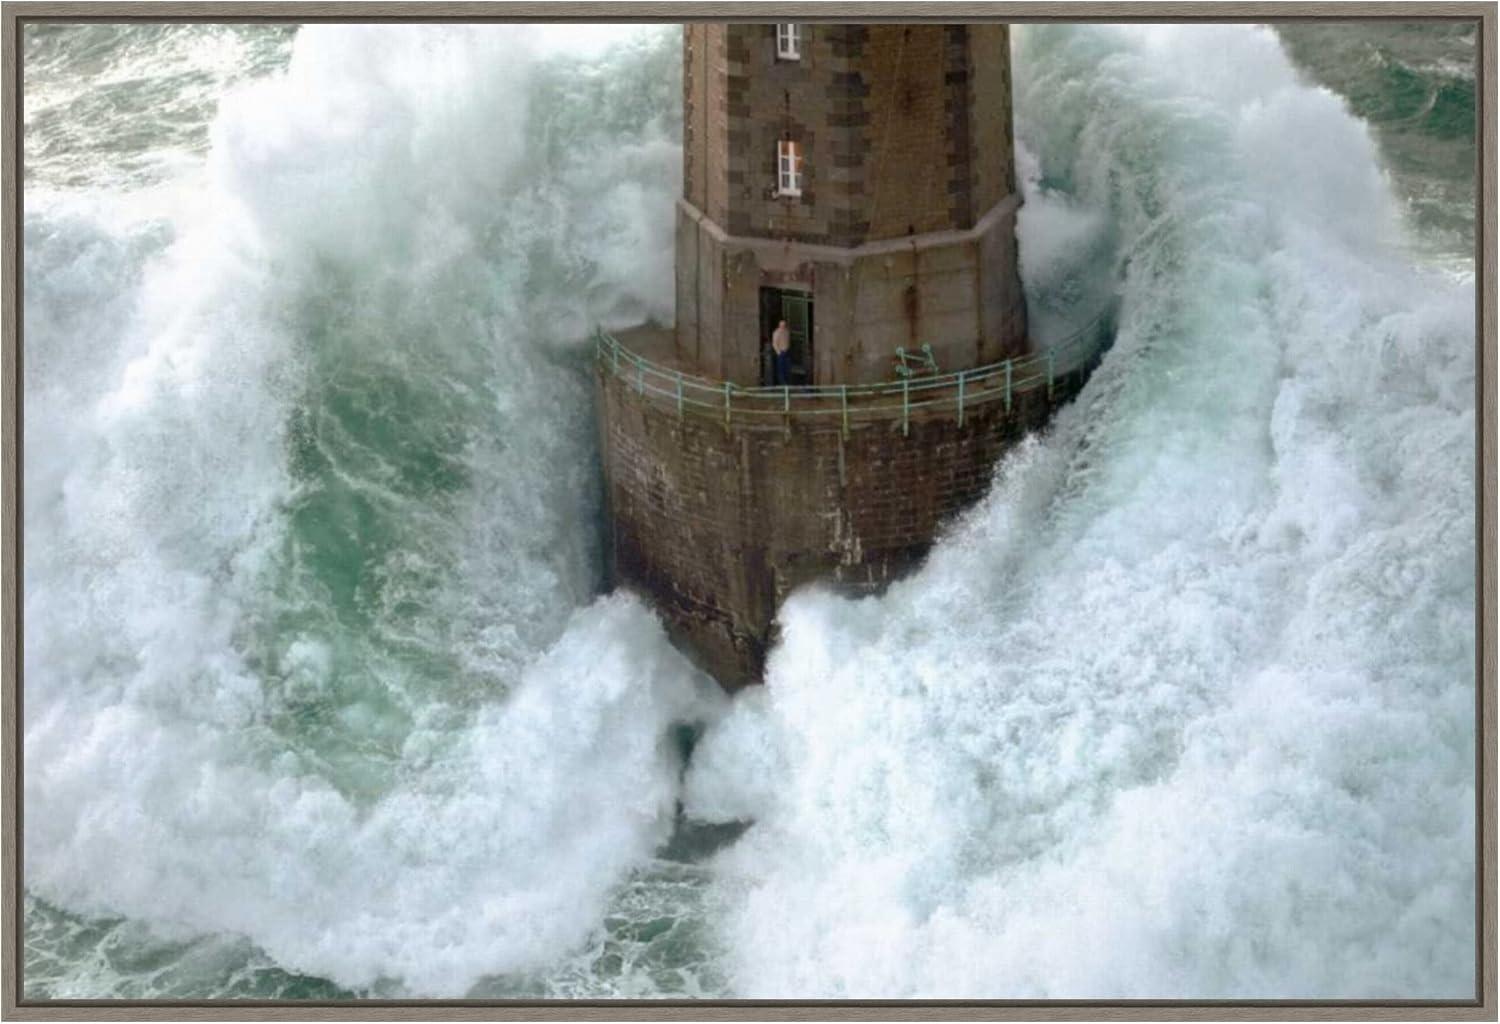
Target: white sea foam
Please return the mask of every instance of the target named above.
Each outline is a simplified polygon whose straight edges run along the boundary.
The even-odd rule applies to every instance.
[[[204,197],[170,222],[103,227],[59,197],[29,223],[27,274],[26,881],[30,892],[81,914],[126,915],[162,935],[243,934],[285,968],[381,991],[460,996],[483,975],[540,967],[572,951],[598,927],[610,892],[666,836],[681,766],[667,726],[698,714],[698,685],[644,606],[622,596],[591,603],[598,576],[597,503],[588,387],[570,349],[588,323],[669,308],[671,274],[627,275],[629,262],[668,260],[678,159],[663,126],[609,139],[589,118],[652,101],[612,87],[608,70],[550,72],[571,96],[533,88],[546,71],[506,26],[475,29],[315,28],[299,32],[289,69],[228,95],[213,129]],[[539,120],[559,121],[537,145]]]

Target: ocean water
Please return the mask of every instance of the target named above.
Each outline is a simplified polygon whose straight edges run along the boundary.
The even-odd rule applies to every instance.
[[[1116,344],[1078,401],[999,467],[988,499],[947,532],[924,569],[879,598],[850,601],[811,588],[789,599],[765,686],[730,700],[671,648],[648,605],[603,589],[601,511],[586,329],[671,316],[672,204],[680,186],[680,36],[670,26],[587,33],[530,26],[47,26],[25,33],[24,990],[28,998],[647,997],[1468,997],[1474,986],[1474,36],[1459,26],[1264,29],[1251,26],[1022,26],[1013,36],[1023,279],[1041,333],[1112,293],[1120,308]]]

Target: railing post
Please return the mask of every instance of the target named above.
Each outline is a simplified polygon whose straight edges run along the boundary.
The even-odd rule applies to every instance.
[[[842,419],[842,430],[843,436],[846,440],[849,435],[849,414],[847,400],[847,384],[840,384]]]
[[[960,370],[958,376],[958,426],[961,428],[964,424],[964,418],[965,410],[964,406],[965,396],[965,371]]]
[[[619,357],[620,347],[618,341],[611,336],[610,339],[610,344],[612,356],[612,372],[614,376],[619,377]]]
[[[644,372],[643,364],[638,361],[636,365],[637,375],[636,383],[638,394],[644,395],[644,382],[643,380]]]
[[[1007,359],[1004,364],[1005,375],[1005,387],[1004,400],[1007,413],[1011,412],[1012,402],[1012,359]]]
[[[677,410],[678,418],[681,419],[683,415],[683,377],[680,371],[676,374],[676,390]]]
[[[784,399],[784,413],[789,413],[790,406],[789,403],[789,385],[783,385]]]
[[[903,378],[903,436],[909,435],[909,399],[910,377]]]
[[[1047,391],[1049,403],[1053,397],[1054,373],[1054,358],[1055,350],[1049,348],[1047,355]]]
[[[724,387],[724,426],[727,432],[730,426],[731,406],[731,392],[732,384],[726,380]]]

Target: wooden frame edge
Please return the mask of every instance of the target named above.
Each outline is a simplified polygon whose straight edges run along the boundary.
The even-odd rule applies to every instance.
[[[1476,793],[1477,831],[1476,986],[1488,1019],[1497,1020],[1496,852],[1497,798],[1496,789],[1497,577],[1497,456],[1500,452],[1497,412],[1497,289],[1499,283],[1496,228],[1497,196],[1496,162],[1497,8],[1491,5],[1480,18],[1476,106],[1480,145],[1477,149],[1476,188],[1477,354],[1477,523],[1479,530],[1476,599],[1476,649],[1478,679],[1476,689]]]
[[[509,4],[486,0],[334,0],[81,0],[72,4],[53,0],[17,0],[5,6],[16,18],[79,21],[106,19],[308,22],[407,21],[501,21],[678,22],[690,18],[761,21],[793,15],[807,21],[946,21],[958,18],[1002,19],[1022,23],[1035,20],[1162,22],[1236,21],[1261,23],[1360,17],[1408,20],[1482,20],[1495,6],[1482,0],[1314,0],[1083,0],[1066,4],[1049,0],[934,0],[917,5],[866,0],[783,0],[774,4],[736,0],[625,0],[518,0]]]
[[[0,341],[0,625],[0,763],[0,859],[0,999],[0,1016],[16,1015],[22,964],[22,919],[19,840],[22,811],[20,797],[20,723],[19,648],[21,640],[20,569],[20,448],[21,396],[19,336],[20,325],[21,197],[19,22],[13,8],[0,10],[0,65],[6,76],[0,113],[0,151],[8,160],[0,195]]]

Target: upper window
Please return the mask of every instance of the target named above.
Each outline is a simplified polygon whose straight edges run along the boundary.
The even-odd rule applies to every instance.
[[[776,27],[776,51],[778,59],[793,60],[800,60],[800,47],[801,39],[800,26],[795,23],[778,23]]]
[[[784,139],[778,141],[778,162],[777,192],[780,196],[799,196],[802,177],[802,155],[799,142]]]

